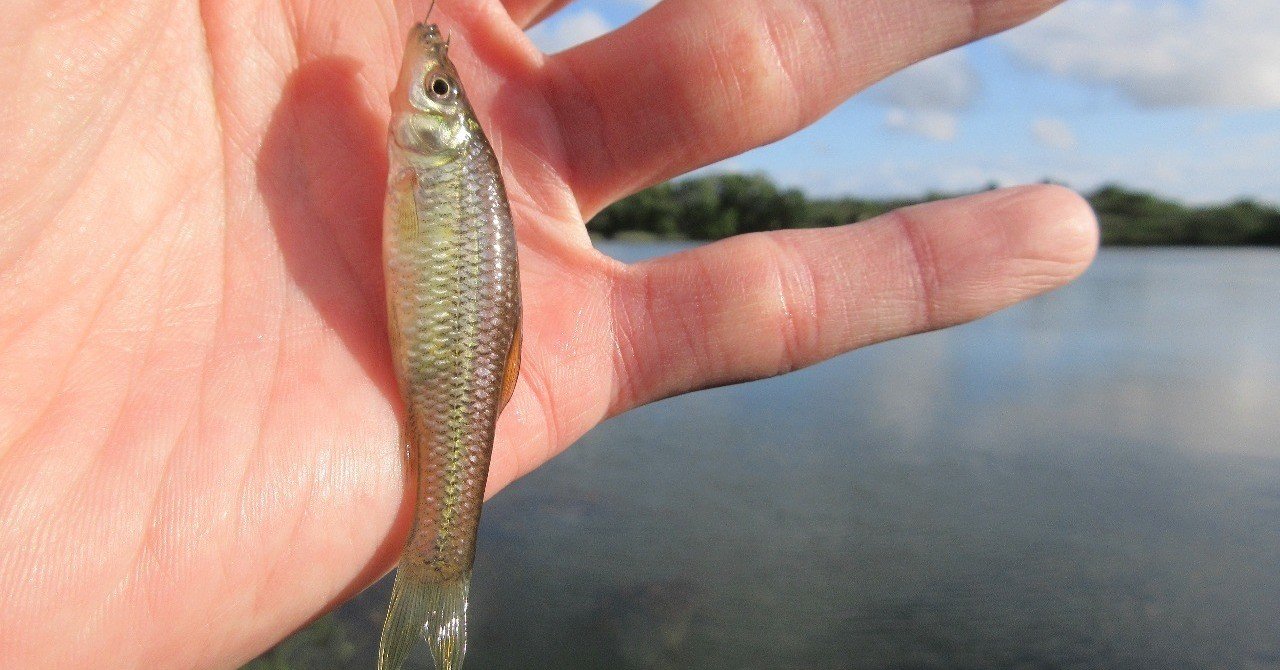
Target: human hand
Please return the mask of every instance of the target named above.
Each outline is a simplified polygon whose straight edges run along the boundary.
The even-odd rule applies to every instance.
[[[0,115],[0,535],[0,656],[8,667],[230,667],[245,661],[322,611],[344,600],[392,567],[410,521],[397,438],[395,394],[384,322],[379,236],[385,173],[385,124],[404,37],[427,1],[115,2],[24,3],[6,11]],[[520,383],[499,424],[489,494],[546,461],[604,418],[652,400],[704,387],[779,374],[866,344],[970,320],[1062,284],[1084,270],[1097,245],[1094,218],[1080,198],[1060,188],[1033,186],[926,205],[849,227],[745,236],[628,267],[593,251],[582,220],[629,192],[787,135],[870,83],[919,59],[1031,18],[1053,0],[840,0],[708,2],[667,0],[619,31],[554,57],[540,55],[520,30],[566,0],[442,0],[433,18],[454,35],[452,53],[503,166],[520,243],[526,341]]]

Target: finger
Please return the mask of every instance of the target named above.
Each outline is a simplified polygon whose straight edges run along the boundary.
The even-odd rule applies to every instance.
[[[520,29],[525,29],[540,22],[561,9],[573,0],[503,0],[503,4],[512,20]]]
[[[780,138],[808,124],[857,91],[910,64],[953,47],[1028,20],[1060,0],[741,0],[734,2],[706,2],[702,0],[665,0],[635,21],[605,36],[564,52],[550,59],[548,95],[562,126],[566,150],[564,169],[569,170],[584,214],[589,216],[613,200],[652,184]]]
[[[1096,253],[1097,225],[1091,210],[1078,195],[1059,187],[1034,185],[908,208],[867,222],[835,228],[745,235],[632,267],[614,289],[615,389],[611,413],[687,391],[784,373],[868,344],[969,321],[1064,284],[1082,272]]]

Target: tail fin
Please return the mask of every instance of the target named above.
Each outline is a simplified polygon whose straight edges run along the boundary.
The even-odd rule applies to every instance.
[[[452,581],[444,582],[427,581],[402,563],[396,574],[387,617],[382,632],[377,670],[400,670],[411,650],[416,637],[420,634],[427,641],[435,662],[435,670],[460,670],[465,652],[466,640],[466,608],[471,576],[469,571]]]

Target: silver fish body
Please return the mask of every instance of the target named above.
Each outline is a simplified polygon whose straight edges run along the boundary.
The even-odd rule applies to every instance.
[[[400,668],[418,634],[428,639],[438,670],[459,668],[465,650],[467,590],[497,417],[510,395],[518,372],[520,308],[516,242],[499,166],[466,98],[436,26],[419,24],[410,35],[399,85],[392,98],[393,114],[389,136],[389,176],[384,222],[384,257],[389,332],[396,375],[405,409],[403,433],[409,471],[416,474],[415,518],[398,569],[379,655],[380,670]]]

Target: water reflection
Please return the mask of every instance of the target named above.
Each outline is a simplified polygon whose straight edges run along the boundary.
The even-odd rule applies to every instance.
[[[502,493],[487,508],[474,582],[471,668],[1021,668],[1280,667],[1280,337],[1280,253],[1259,251],[1105,251],[1094,269],[1071,288],[965,327],[873,347],[787,377],[665,401],[597,428],[563,457]],[[354,666],[371,664],[386,588],[383,584],[342,609],[329,625],[340,626]],[[612,251],[631,256],[661,249],[628,247]]]

